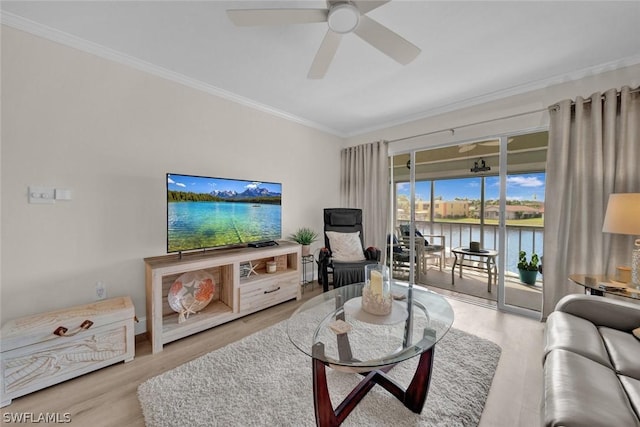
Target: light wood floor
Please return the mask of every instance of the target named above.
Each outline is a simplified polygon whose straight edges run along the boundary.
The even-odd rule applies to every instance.
[[[139,384],[152,377],[287,318],[301,302],[291,301],[167,345],[162,353],[151,355],[150,343],[142,336],[137,337],[135,360],[126,364],[120,363],[14,400],[12,404],[2,409],[2,420],[5,413],[71,413],[72,425],[96,427],[101,426],[143,426],[144,422],[136,393]],[[502,347],[502,353],[480,424],[489,427],[513,426],[526,427],[539,425],[542,382],[542,372],[541,363],[543,324],[535,320],[501,312],[482,306],[450,298],[455,314],[454,327],[494,341]],[[303,300],[320,293],[320,288],[316,285],[313,291],[308,286],[303,296]]]

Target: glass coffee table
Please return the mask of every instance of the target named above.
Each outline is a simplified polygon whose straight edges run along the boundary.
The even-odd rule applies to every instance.
[[[428,290],[399,283],[392,283],[391,290],[394,297],[392,313],[387,316],[373,316],[361,310],[360,303],[364,283],[340,287],[319,295],[306,302],[296,310],[288,321],[287,330],[291,342],[312,359],[314,405],[317,426],[339,426],[370,390],[377,384],[384,388],[415,413],[421,413],[427,396],[436,343],[447,333],[454,319],[453,309],[442,296]],[[364,378],[334,411],[327,384],[326,366],[334,369],[361,374]],[[419,360],[414,377],[406,389],[386,375],[396,364],[417,356]]]

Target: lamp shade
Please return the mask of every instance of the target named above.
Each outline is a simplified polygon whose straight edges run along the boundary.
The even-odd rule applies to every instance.
[[[606,212],[602,231],[609,233],[631,235],[636,236],[640,236],[640,193],[620,193],[616,194],[610,194]]]

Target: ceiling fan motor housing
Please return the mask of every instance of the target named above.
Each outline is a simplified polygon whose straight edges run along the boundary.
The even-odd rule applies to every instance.
[[[332,6],[328,14],[328,25],[331,30],[337,33],[342,34],[350,33],[356,29],[359,22],[360,14],[357,8],[353,5],[349,3],[341,3]]]

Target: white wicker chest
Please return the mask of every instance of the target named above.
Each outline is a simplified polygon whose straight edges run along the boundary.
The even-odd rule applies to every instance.
[[[9,405],[13,399],[121,361],[127,362],[132,360],[135,354],[134,331],[134,307],[129,297],[118,297],[61,310],[19,318],[8,322],[2,326],[0,337],[1,393],[0,408]]]

